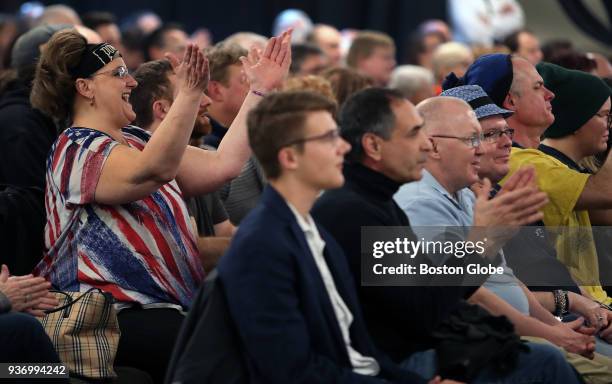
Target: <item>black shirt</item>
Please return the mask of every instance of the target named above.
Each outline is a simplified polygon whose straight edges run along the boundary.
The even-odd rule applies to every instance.
[[[209,116],[210,121],[212,129],[211,133],[203,137],[203,143],[216,149],[217,149],[228,130],[229,129],[225,127],[211,117]]]

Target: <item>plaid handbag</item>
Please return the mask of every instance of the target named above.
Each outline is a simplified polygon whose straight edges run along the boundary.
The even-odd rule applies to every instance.
[[[52,291],[60,302],[60,307],[45,312],[48,314],[40,320],[46,332],[52,341],[62,362],[68,366],[70,374],[87,378],[102,379],[116,377],[113,366],[120,335],[116,311],[113,306],[113,296],[96,288],[92,288],[83,293],[75,292]]]

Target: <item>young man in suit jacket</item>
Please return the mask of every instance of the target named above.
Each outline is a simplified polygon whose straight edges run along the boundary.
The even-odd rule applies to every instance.
[[[400,369],[373,346],[365,326],[353,281],[343,253],[332,237],[314,222],[309,212],[315,200],[323,189],[340,187],[344,181],[342,170],[345,154],[351,146],[341,138],[334,117],[335,103],[322,96],[308,92],[284,92],[267,96],[249,116],[248,123],[250,144],[269,181],[258,205],[243,221],[219,267],[219,276],[226,292],[229,308],[247,356],[249,371],[253,383],[425,383],[424,378]],[[431,382],[439,383],[441,379],[436,378]]]

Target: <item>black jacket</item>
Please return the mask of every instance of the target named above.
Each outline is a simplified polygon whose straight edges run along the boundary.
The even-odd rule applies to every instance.
[[[405,359],[413,352],[434,347],[431,332],[441,320],[445,319],[450,311],[460,302],[471,295],[477,287],[411,286],[396,287],[370,286],[359,286],[359,292],[367,327],[377,346],[398,362]],[[359,164],[352,164],[344,167],[345,185],[341,188],[325,192],[315,204],[312,212],[315,219],[333,236],[343,249],[355,280],[360,282],[361,270],[361,226],[409,226],[410,222],[405,214],[392,198],[401,185],[381,174]],[[411,230],[409,236],[417,238]]]
[[[52,120],[31,107],[29,100],[29,89],[17,80],[11,83],[0,98],[0,237],[2,245],[0,249],[0,262],[7,264],[13,274],[28,274],[42,257],[45,217],[44,198],[46,163],[46,158],[57,136],[56,126]]]
[[[194,300],[189,313],[183,324],[167,369],[166,383],[171,384],[175,383],[186,384],[204,383],[213,384],[244,384],[249,382],[248,372],[239,341],[237,331],[229,313],[227,301],[215,269],[209,275]]]
[[[52,120],[39,111],[31,107],[29,100],[29,88],[18,82],[14,82],[3,94],[0,100],[0,183],[28,187],[33,186],[45,189],[45,171],[46,159],[51,147],[58,135],[56,126]]]

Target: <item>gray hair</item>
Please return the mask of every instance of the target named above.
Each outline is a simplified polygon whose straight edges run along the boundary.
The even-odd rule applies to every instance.
[[[403,65],[393,69],[388,87],[399,90],[404,96],[409,99],[425,86],[433,86],[434,82],[434,78],[433,74],[429,69],[415,65]]]
[[[236,32],[222,41],[226,44],[231,45],[235,44],[240,46],[244,49],[248,51],[254,45],[259,48],[263,49],[266,46],[268,39],[264,36],[251,32]]]
[[[346,156],[346,161],[354,163],[361,162],[365,155],[365,152],[361,142],[363,136],[367,133],[372,133],[386,140],[390,139],[392,132],[395,127],[395,114],[392,109],[392,103],[399,101],[404,100],[403,96],[399,91],[394,89],[374,88],[368,88],[354,94],[346,100],[339,114],[339,120],[341,129],[341,133],[344,139],[351,144],[351,150]]]

